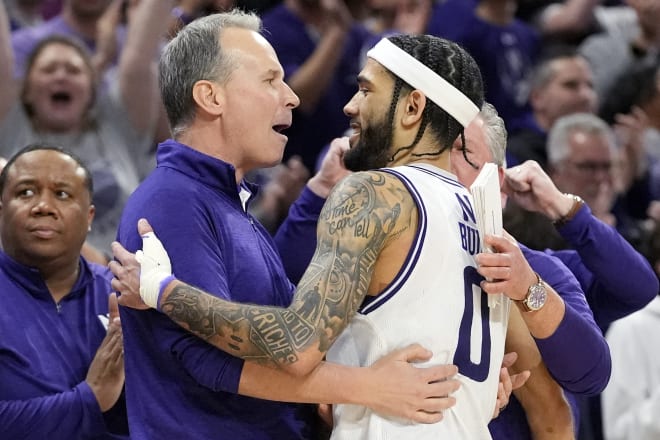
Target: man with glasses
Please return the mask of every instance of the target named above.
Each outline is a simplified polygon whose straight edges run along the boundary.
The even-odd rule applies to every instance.
[[[619,155],[612,130],[607,124],[595,115],[586,113],[577,113],[559,119],[550,131],[548,141],[546,146],[551,176],[556,185],[564,192],[578,195],[590,206],[595,216],[607,223],[614,226],[617,220],[612,212],[618,193],[621,189],[621,176],[615,167],[618,162]]]

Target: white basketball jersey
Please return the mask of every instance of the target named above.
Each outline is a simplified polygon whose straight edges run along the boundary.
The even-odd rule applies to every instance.
[[[417,424],[399,419],[381,416],[366,407],[354,405],[334,405],[333,440],[386,439],[429,439],[474,440],[491,438],[487,426],[494,412],[508,318],[509,300],[503,297],[492,309],[488,307],[487,295],[478,287],[482,278],[476,271],[474,257],[480,250],[480,242],[470,193],[450,173],[429,165],[411,165],[383,170],[399,177],[408,189],[418,208],[419,217],[417,234],[403,267],[389,286],[376,297],[367,297],[361,308],[327,353],[328,361],[354,366],[368,366],[393,350],[416,342],[433,352],[433,358],[423,365],[457,364],[461,388],[454,395],[458,404],[444,412],[443,420],[435,424]]]

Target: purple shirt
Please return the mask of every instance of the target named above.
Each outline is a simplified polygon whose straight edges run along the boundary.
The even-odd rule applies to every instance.
[[[168,139],[160,144],[157,153],[158,166],[138,188],[127,203],[118,232],[119,241],[132,252],[142,246],[135,224],[142,216],[148,219],[169,253],[174,273],[180,278],[217,296],[228,300],[266,305],[288,306],[292,298],[293,286],[286,277],[278,252],[266,230],[243,209],[233,166]],[[236,395],[243,362],[210,345],[179,327],[166,316],[154,310],[140,311],[121,307],[121,314],[124,331],[127,401],[131,439],[173,438],[302,439],[311,437],[314,408],[308,405],[273,402]]]
[[[586,204],[572,220],[558,230],[564,239],[573,246],[574,250],[550,251],[546,252],[560,259],[575,274],[583,289],[596,321],[600,328],[605,331],[613,321],[619,319],[645,307],[659,293],[658,279],[648,261],[627,242],[616,229],[607,225],[592,215],[589,208]]]
[[[87,262],[81,258],[79,276],[70,293],[56,304],[37,269],[22,265],[0,251],[0,281],[3,303],[0,317],[0,439],[66,440],[126,438],[110,434],[110,432],[127,433],[123,399],[110,411],[103,414],[91,389],[85,380],[91,362],[106,333],[102,319],[107,317],[111,274],[107,268]]]
[[[611,360],[608,346],[600,330],[596,324],[586,299],[574,275],[556,258],[547,255],[542,252],[532,250],[520,245],[523,252],[531,267],[561,296],[565,303],[565,315],[555,332],[550,337],[536,340],[541,355],[550,374],[567,393],[586,395],[596,394],[603,390],[607,384],[611,371]],[[531,439],[524,411],[517,401],[490,423],[489,427],[494,439]],[[578,425],[578,410],[575,400],[569,397],[576,428]],[[511,395],[511,401],[515,400],[515,396]]]
[[[300,196],[290,207],[288,216],[279,228],[275,236],[275,242],[282,257],[284,266],[288,277],[294,284],[298,283],[312,258],[315,250],[317,225],[319,216],[326,199],[317,196],[306,185]]]

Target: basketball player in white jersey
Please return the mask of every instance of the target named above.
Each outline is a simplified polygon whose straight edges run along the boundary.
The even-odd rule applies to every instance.
[[[475,61],[455,43],[429,36],[396,36],[381,40],[367,55],[368,60],[358,79],[359,90],[345,108],[354,132],[344,159],[347,167],[357,172],[340,182],[327,200],[318,222],[316,250],[288,309],[229,303],[175,279],[169,272],[166,255],[152,233],[144,233],[140,293],[145,303],[166,313],[171,319],[232,355],[275,365],[295,375],[310,375],[324,357],[351,365],[366,366],[395,348],[418,342],[434,351],[429,364],[456,364],[461,387],[453,396],[457,404],[444,412],[442,422],[423,425],[378,415],[363,407],[338,405],[335,411],[334,439],[477,439],[490,438],[487,427],[495,408],[509,304],[506,298],[490,308],[481,287],[474,256],[481,251],[471,196],[449,171],[451,144],[477,114],[483,101],[481,76]],[[127,255],[115,246],[115,256],[122,262]],[[112,286],[121,291],[125,286],[117,279]],[[116,263],[112,266],[116,276],[123,274]]]

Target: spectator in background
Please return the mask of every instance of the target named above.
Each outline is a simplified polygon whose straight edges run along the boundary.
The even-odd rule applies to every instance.
[[[590,207],[595,216],[611,226],[615,225],[618,221],[612,211],[618,195],[622,189],[620,170],[620,156],[615,141],[613,133],[607,124],[596,116],[588,113],[577,113],[560,118],[553,126],[547,141],[548,173],[561,191],[580,196]],[[549,220],[539,216],[532,216],[518,209],[515,203],[507,204],[505,215],[505,223],[509,225],[509,231],[530,247],[537,249],[551,248],[558,249],[566,247]],[[516,222],[508,223],[512,217]],[[545,232],[539,234],[540,229]]]
[[[597,9],[601,4],[610,3],[618,3],[618,1],[598,0],[521,0],[516,14],[523,20],[533,25],[541,33],[545,46],[556,44],[561,45],[568,44],[574,46],[590,35],[600,31],[601,27],[597,18]]]
[[[49,19],[57,15],[61,12],[63,4],[65,0],[43,0],[42,12],[45,19]]]
[[[9,156],[23,146],[40,141],[66,146],[85,162],[95,179],[96,187],[93,197],[96,208],[96,216],[88,236],[89,244],[106,253],[116,233],[116,229],[124,202],[139,182],[146,166],[158,109],[158,95],[154,66],[162,31],[161,26],[169,15],[171,5],[162,0],[142,0],[135,12],[135,19],[129,29],[126,45],[121,57],[117,73],[117,81],[105,94],[98,91],[90,57],[84,48],[66,37],[52,36],[38,44],[27,62],[27,76],[20,86],[13,79],[11,62],[0,64],[0,83],[5,84],[0,89],[0,137],[3,141],[0,154]],[[5,60],[12,60],[13,56],[8,36],[8,27],[4,7],[0,3],[0,50]]]
[[[433,6],[433,0],[370,0],[365,2],[367,7],[363,21],[365,25],[374,35],[373,45],[383,36],[388,34],[397,32],[417,35],[426,33]]]
[[[634,65],[654,63],[660,53],[660,0],[627,0],[627,4],[635,11],[632,20],[626,20],[627,16],[616,26],[609,27],[607,32],[592,35],[581,44],[579,48],[580,53],[588,60],[594,74],[594,87],[601,101],[605,98],[612,88],[619,86],[618,81],[619,76]]]
[[[46,145],[33,145],[19,151],[13,156],[0,174],[1,223],[0,284],[3,300],[3,311],[0,316],[0,437],[4,439],[53,440],[113,439],[128,438],[125,410],[120,396],[124,381],[122,336],[115,296],[111,296],[110,275],[107,268],[88,262],[79,254],[95,213],[92,203],[92,176],[80,160],[65,151]]]
[[[184,26],[188,24],[197,18],[214,13],[225,12],[230,10],[235,6],[236,0],[177,0],[176,5],[171,12],[172,18],[168,27],[168,35],[172,37]]]
[[[603,121],[593,114],[576,114],[560,118],[550,132],[547,147],[551,178],[562,191],[578,195],[590,206],[595,216],[606,223],[615,227],[636,248],[644,236],[640,223],[631,213],[624,201],[624,197],[634,179],[635,168],[629,165],[626,150],[618,147],[612,129]]]
[[[26,73],[26,65],[28,58],[38,43],[47,37],[54,35],[65,35],[76,39],[85,45],[90,53],[95,53],[98,21],[112,1],[118,2],[122,0],[96,0],[92,1],[78,0],[65,0],[61,13],[40,25],[20,30],[11,35],[11,44],[14,55],[13,62],[15,66],[15,77],[22,78]]]
[[[435,5],[427,30],[429,34],[447,38],[460,44],[475,58],[482,72],[485,84],[486,100],[495,106],[504,120],[508,131],[513,134],[522,129],[530,129],[534,127],[529,101],[531,72],[540,50],[540,41],[537,33],[531,26],[515,17],[515,7],[518,1],[482,0],[476,2],[461,0],[450,0]]]
[[[551,178],[561,191],[580,196],[591,209],[595,216],[605,223],[613,226],[618,223],[612,212],[617,196],[621,190],[621,177],[619,173],[621,156],[617,147],[613,132],[606,123],[593,114],[578,113],[558,119],[550,132],[547,145],[547,152]]]
[[[595,112],[597,108],[597,96],[593,89],[593,74],[586,60],[571,49],[553,51],[541,60],[535,67],[531,83],[530,102],[533,112],[533,125],[509,134],[507,149],[507,162],[510,167],[528,160],[534,160],[547,170],[547,157],[546,148],[547,134],[557,119],[565,115],[580,112]]]
[[[42,6],[43,0],[4,0],[10,21],[10,28],[12,32],[22,28],[35,26],[43,23]]]
[[[607,95],[600,111],[602,118],[610,124],[615,124],[615,131],[621,141],[634,140],[629,137],[639,137],[637,147],[628,149],[628,161],[636,169],[632,170],[633,186],[628,193],[630,197],[628,205],[636,218],[643,218],[650,200],[660,200],[660,57],[656,62],[652,64],[632,67],[617,80],[617,87],[612,89]],[[636,142],[626,142],[626,146],[634,147]],[[620,127],[627,128],[623,133]]]
[[[284,0],[281,4],[271,9],[263,15],[264,35],[274,48],[284,68],[286,81],[301,100],[300,106],[294,111],[293,125],[287,131],[288,141],[285,153],[285,160],[294,155],[298,155],[309,170],[314,170],[317,157],[324,146],[334,138],[342,135],[346,129],[346,118],[342,111],[343,106],[354,93],[355,79],[360,69],[362,50],[370,33],[361,25],[355,21],[343,0]]]

